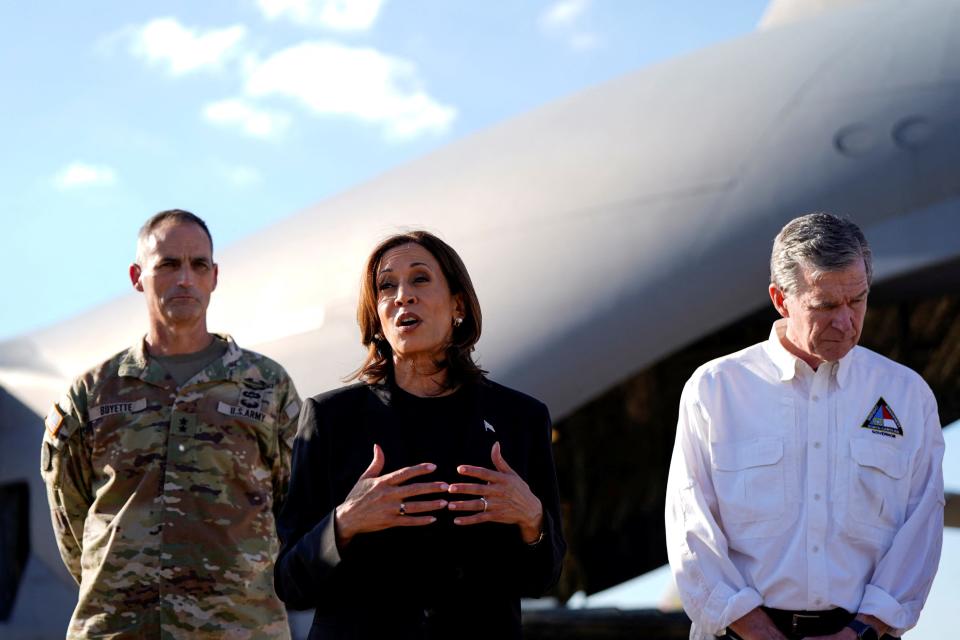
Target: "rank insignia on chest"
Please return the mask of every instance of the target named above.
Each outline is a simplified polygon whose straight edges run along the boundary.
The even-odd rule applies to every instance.
[[[861,426],[861,428],[868,429],[877,434],[895,438],[904,434],[900,423],[890,406],[881,396]]]

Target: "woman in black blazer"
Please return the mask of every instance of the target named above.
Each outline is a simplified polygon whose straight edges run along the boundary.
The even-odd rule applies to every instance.
[[[374,249],[366,264],[358,312],[362,340],[368,349],[367,359],[356,375],[362,382],[311,398],[304,405],[294,448],[291,485],[278,521],[281,548],[275,571],[277,593],[293,609],[317,608],[309,638],[521,638],[519,597],[539,597],[558,580],[565,548],[561,526],[548,411],[541,402],[488,380],[471,355],[481,331],[481,310],[469,276],[456,251],[431,234],[418,231],[389,237]]]

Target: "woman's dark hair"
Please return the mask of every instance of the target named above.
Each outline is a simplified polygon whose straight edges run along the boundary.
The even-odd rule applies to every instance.
[[[460,295],[463,303],[464,313],[462,324],[453,327],[451,343],[446,347],[443,360],[436,362],[438,369],[446,369],[445,389],[453,389],[463,383],[480,381],[485,373],[473,360],[472,353],[481,334],[482,317],[479,302],[470,277],[460,257],[452,247],[431,233],[421,230],[392,235],[380,242],[369,255],[362,277],[357,315],[362,344],[369,350],[363,365],[348,379],[359,379],[369,384],[377,383],[390,378],[393,373],[393,352],[381,328],[377,308],[378,299],[377,276],[383,256],[393,248],[412,243],[420,245],[436,259],[448,284],[452,296]]]

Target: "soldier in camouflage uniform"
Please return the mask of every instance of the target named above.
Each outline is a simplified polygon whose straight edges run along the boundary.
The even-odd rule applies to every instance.
[[[131,279],[147,300],[151,328],[142,341],[80,376],[47,416],[41,463],[57,540],[64,562],[81,587],[68,638],[289,638],[285,609],[273,589],[273,565],[278,549],[274,519],[288,483],[290,455],[300,404],[295,388],[283,368],[264,356],[239,348],[229,337],[206,332],[206,307],[217,278],[209,233],[201,219],[177,209],[155,215],[142,228],[137,263],[131,267]]]

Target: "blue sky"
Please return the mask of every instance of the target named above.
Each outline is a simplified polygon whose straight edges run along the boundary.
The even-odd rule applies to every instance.
[[[0,340],[64,320],[129,290],[126,274],[139,224],[153,212],[170,207],[188,208],[207,219],[219,247],[440,146],[545,103],[660,60],[753,31],[766,0],[727,2],[675,0],[589,0],[476,2],[472,0],[226,0],[143,2],[51,0],[0,4],[0,70],[5,86],[0,108],[0,208],[3,218],[0,251],[8,275],[6,303],[0,307]]]

